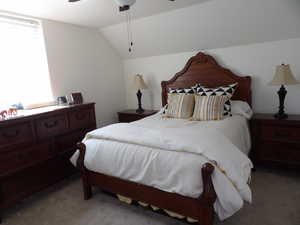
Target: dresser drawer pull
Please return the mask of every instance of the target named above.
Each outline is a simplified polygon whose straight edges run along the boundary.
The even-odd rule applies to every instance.
[[[75,117],[76,117],[77,120],[81,120],[85,119],[86,115],[86,113],[76,113]]]
[[[281,137],[285,138],[290,136],[290,134],[286,132],[283,132],[277,131],[275,132],[274,133],[275,137]]]
[[[59,121],[53,121],[49,122],[45,122],[44,125],[46,128],[52,128],[57,126],[58,122]]]
[[[1,135],[5,137],[8,138],[12,138],[18,136],[20,132],[18,131],[20,130],[16,130],[12,132],[6,132]]]

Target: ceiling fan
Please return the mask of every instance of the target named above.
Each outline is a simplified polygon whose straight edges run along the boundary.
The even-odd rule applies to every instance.
[[[131,18],[130,7],[137,2],[135,1],[137,0],[114,0],[119,7],[119,10],[120,12],[127,11],[126,18],[127,27],[128,43],[128,49],[130,53],[132,51],[133,43],[132,33],[131,24]],[[77,2],[82,0],[68,0],[68,2]],[[170,1],[176,1],[174,0],[167,0]]]
[[[119,10],[120,12],[129,10],[130,9],[130,5],[131,6],[137,1],[135,0],[115,0],[115,1],[119,6]],[[67,0],[70,2],[77,2],[81,0],[79,0]],[[167,0],[170,1],[176,1],[174,0]]]

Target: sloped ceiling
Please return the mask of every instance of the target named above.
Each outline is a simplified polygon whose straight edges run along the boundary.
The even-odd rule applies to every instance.
[[[226,47],[230,46],[296,38],[300,37],[300,0],[295,0],[208,0],[192,6],[138,19],[133,22],[134,50],[131,54],[128,51],[126,27],[124,23],[101,28],[100,31],[111,43],[123,58],[131,58],[142,57],[173,53]]]
[[[79,2],[69,3],[68,0],[0,0],[0,9],[6,11],[48,19],[85,26],[98,28],[101,27],[119,23],[126,20],[124,14],[119,13],[117,5],[114,0],[82,0]],[[132,7],[132,18],[139,18],[184,7],[186,7],[207,0],[177,0],[173,2],[166,0],[137,0],[136,3]]]

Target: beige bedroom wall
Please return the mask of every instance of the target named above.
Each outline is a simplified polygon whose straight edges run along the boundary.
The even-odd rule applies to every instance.
[[[275,71],[275,66],[282,63],[286,63],[290,64],[296,78],[300,81],[300,66],[299,62],[300,56],[300,38],[280,41],[263,43],[208,50],[203,51],[214,56],[222,66],[229,68],[239,75],[251,75],[253,79],[252,87],[253,95],[253,108],[255,112],[273,112],[277,111],[278,103],[278,98],[277,94],[278,86],[267,86],[268,82],[272,79]],[[144,79],[149,84],[149,89],[144,91],[143,100],[144,108],[152,109],[153,108],[157,109],[161,107],[161,91],[160,82],[171,78],[174,74],[182,69],[186,62],[191,56],[195,55],[198,51],[174,54],[124,60],[124,74],[126,82],[126,86],[127,108],[137,108],[137,102],[135,92],[132,88],[132,76],[138,73],[144,75]],[[300,85],[287,86],[288,92],[286,103],[286,111],[289,113],[300,113]]]
[[[50,76],[54,97],[71,94],[73,92],[82,92],[84,99],[89,102],[96,102],[96,108],[97,126],[103,126],[109,124],[117,120],[117,111],[125,108],[125,89],[122,62],[120,57],[96,29],[92,29],[48,20],[42,20],[49,67]]]

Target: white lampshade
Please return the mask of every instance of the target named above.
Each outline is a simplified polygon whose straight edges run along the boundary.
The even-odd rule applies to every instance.
[[[139,90],[140,89],[146,89],[148,88],[143,79],[142,75],[138,75],[140,74],[136,75],[135,74],[134,81],[134,88]]]
[[[283,64],[276,67],[276,71],[275,75],[273,79],[269,84],[272,85],[290,85],[299,84],[299,81],[296,80],[292,73],[289,65],[288,65]]]
[[[128,6],[126,5],[130,6],[133,5],[136,1],[137,0],[115,0],[115,1],[119,6],[123,7],[124,6]]]

